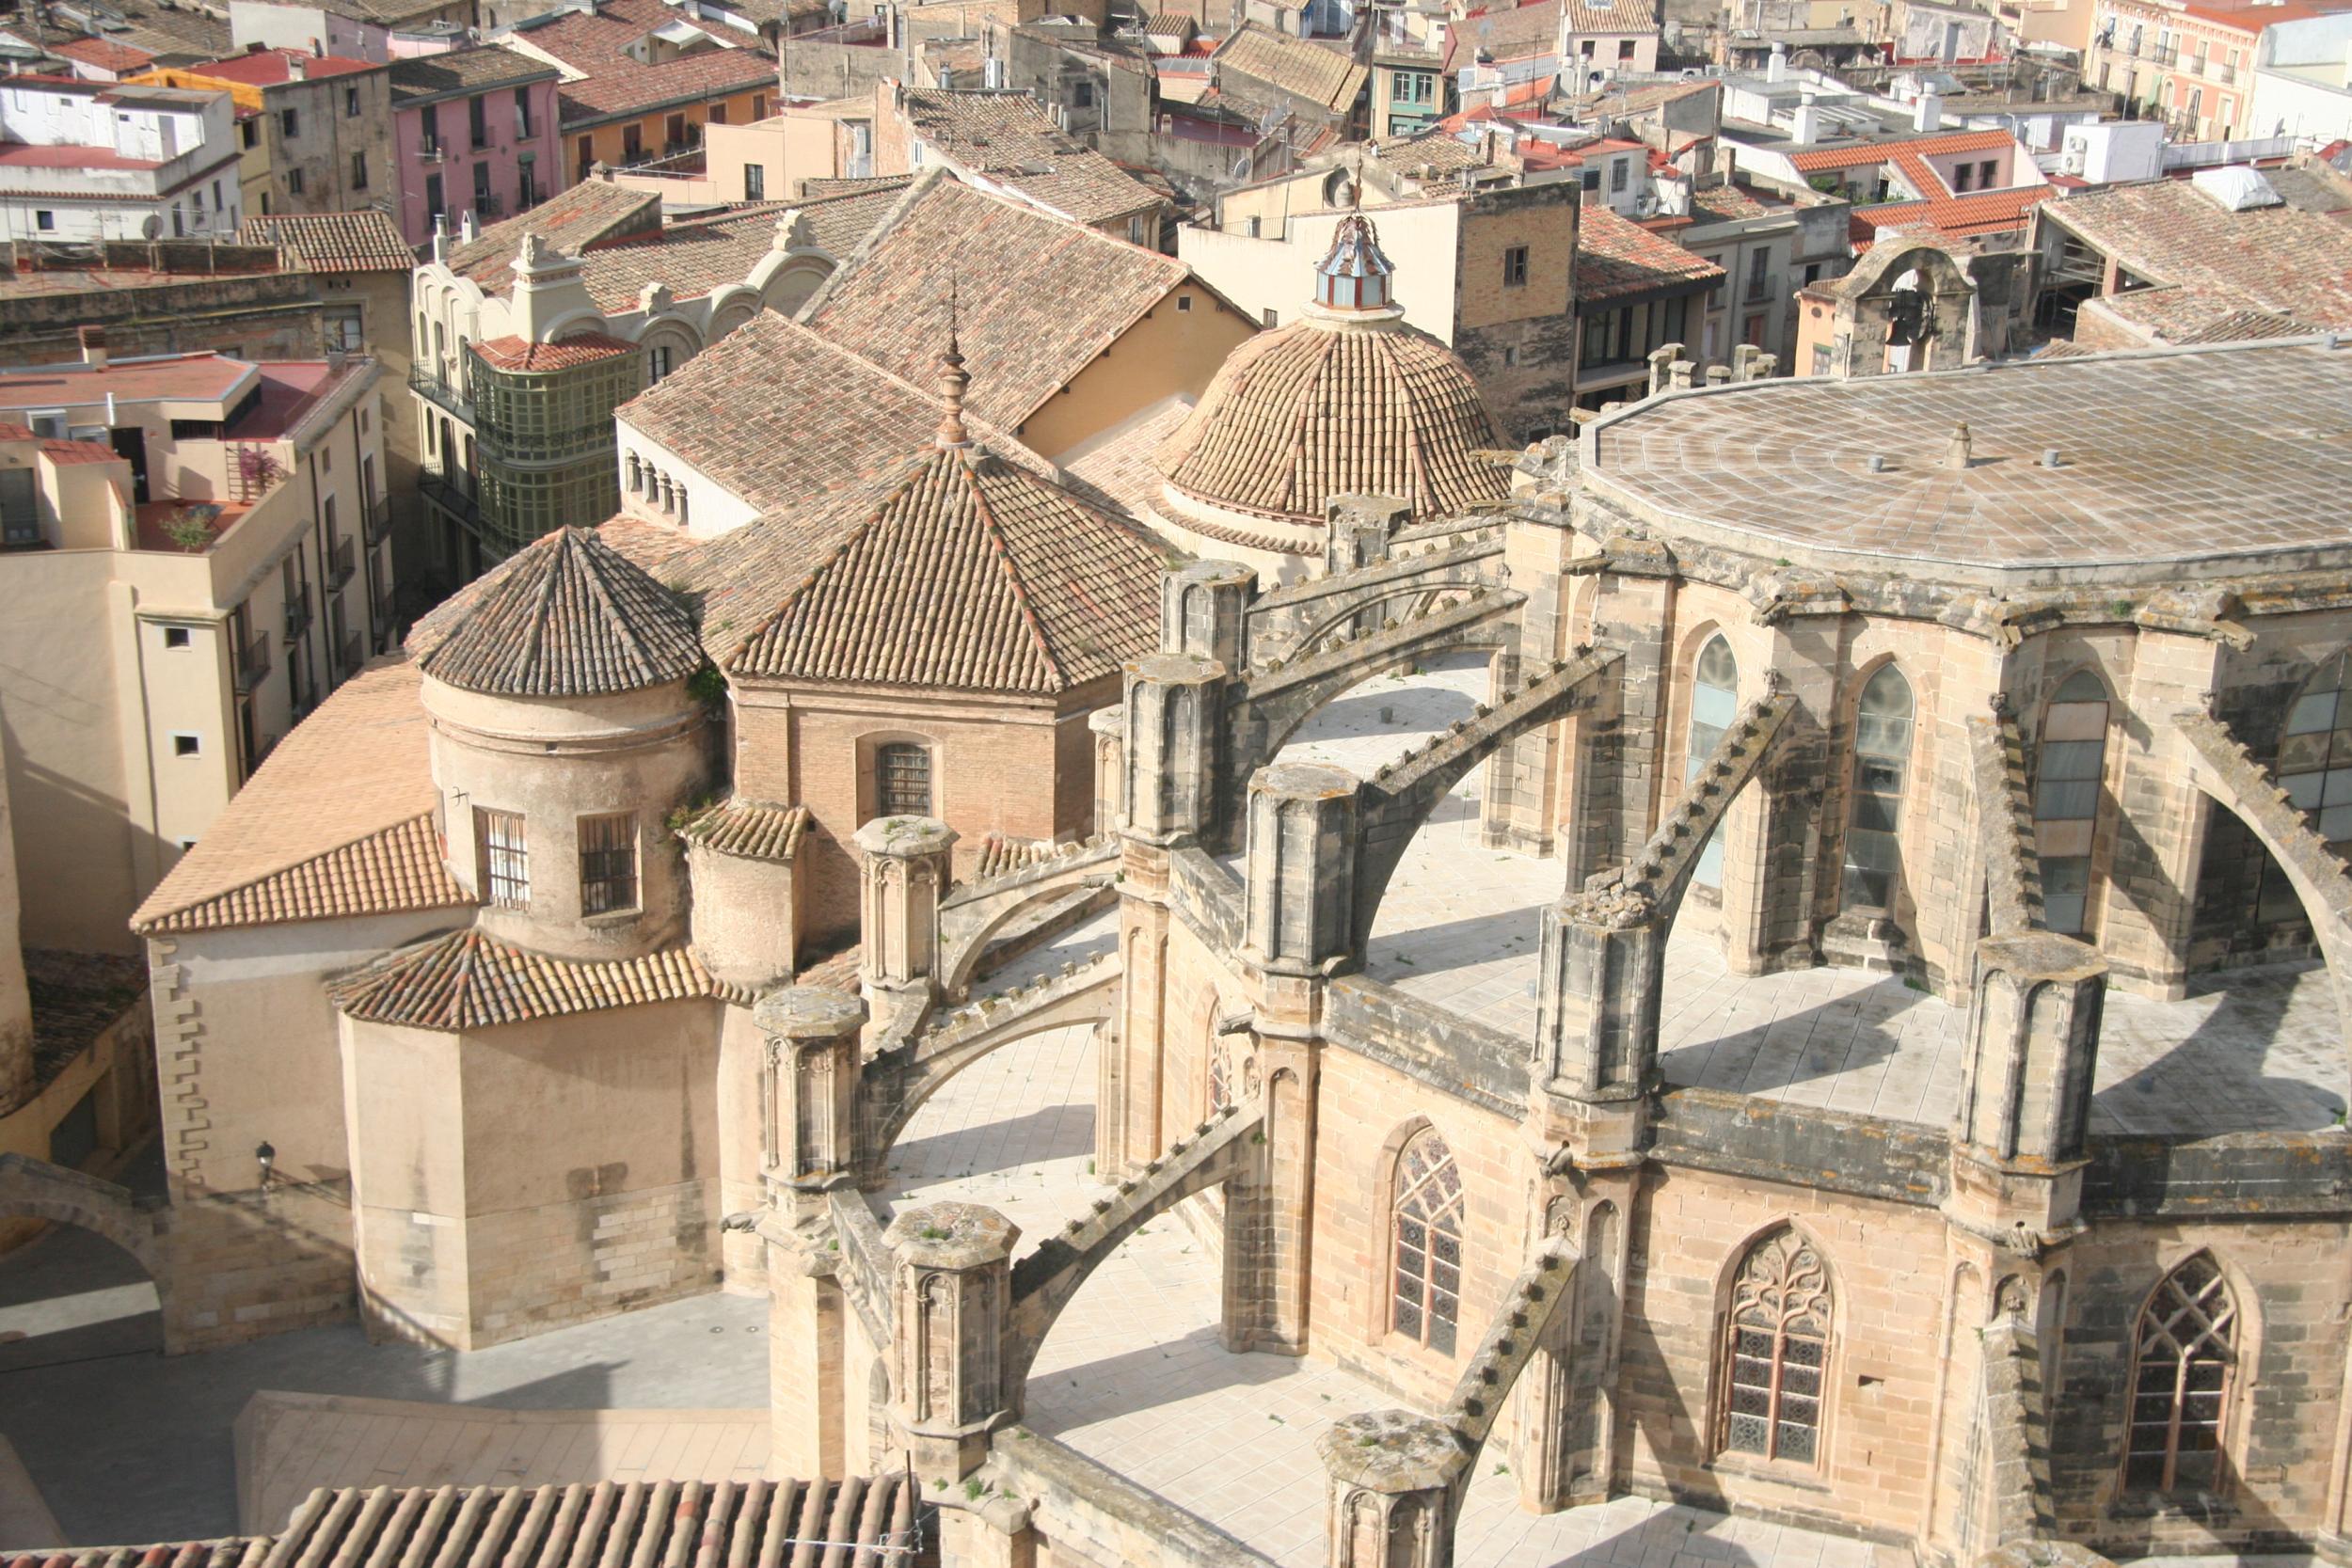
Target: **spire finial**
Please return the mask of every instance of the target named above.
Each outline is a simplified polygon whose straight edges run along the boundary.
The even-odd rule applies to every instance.
[[[949,334],[947,346],[941,357],[939,388],[945,406],[937,433],[937,444],[944,448],[962,448],[970,445],[962,416],[963,398],[970,381],[960,351],[956,288],[951,281],[949,307]]]

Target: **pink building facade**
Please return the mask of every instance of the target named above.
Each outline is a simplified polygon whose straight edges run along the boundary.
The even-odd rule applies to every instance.
[[[484,227],[529,209],[562,187],[557,95],[560,72],[542,60],[496,45],[395,60],[390,69],[395,126],[395,159],[400,187],[397,217],[404,239],[417,246],[428,243],[437,221],[454,232],[469,214]]]

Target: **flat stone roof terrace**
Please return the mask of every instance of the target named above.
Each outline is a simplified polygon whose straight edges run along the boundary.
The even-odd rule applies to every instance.
[[[1966,1012],[1886,974],[1830,966],[1753,977],[1731,974],[1694,907],[1669,941],[1661,1014],[1661,1065],[1667,1081],[1939,1128],[1948,1124],[1961,1088]],[[2205,1135],[2251,1131],[2316,1131],[2334,1126],[2346,1106],[2345,1038],[2323,968],[2309,962],[2234,970],[2199,976],[2192,996],[2169,1004],[2111,990],[2106,999],[2090,1123],[2093,1135]],[[1563,893],[1561,863],[1482,847],[1476,820],[1483,768],[1458,786],[1414,840],[1390,886],[1374,927],[1364,971],[1369,976],[1520,1040],[1533,1038],[1539,910]],[[1436,662],[1420,675],[1371,681],[1312,717],[1281,757],[1332,763],[1363,775],[1469,713],[1487,694],[1486,658],[1465,654]]]
[[[2022,361],[1950,372],[1846,379],[1795,378],[1704,389],[1647,402],[1592,425],[1584,470],[1588,491],[1711,543],[1833,569],[1885,562],[1943,566],[1961,576],[2099,569],[2104,578],[2179,581],[2182,562],[2241,570],[2282,570],[2314,555],[2330,562],[2352,560],[2342,499],[2352,487],[2352,341],[2334,349],[2308,341]],[[1970,431],[1972,465],[1962,470],[1944,462],[1956,425]]]

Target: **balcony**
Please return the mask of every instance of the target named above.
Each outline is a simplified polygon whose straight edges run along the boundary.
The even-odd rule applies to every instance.
[[[273,668],[270,642],[265,633],[256,633],[235,651],[234,684],[238,694],[250,694],[268,675]]]
[[[311,619],[310,594],[308,585],[304,583],[287,601],[285,607],[285,640],[290,646],[300,641],[309,629]]]
[[[357,568],[356,542],[348,536],[336,537],[330,546],[327,559],[326,588],[329,593],[340,591],[355,575]]]
[[[502,198],[489,192],[477,191],[474,197],[473,207],[478,221],[493,220],[502,215],[505,210]]]
[[[389,643],[396,629],[394,599],[390,583],[380,583],[370,599],[371,626],[375,635]]]
[[[2213,73],[2220,84],[2229,85],[2235,83],[2238,68],[2225,63],[2213,68]]]
[[[2169,68],[2174,66],[2178,59],[2178,51],[2175,46],[2159,46],[2150,49],[2147,57],[2159,67]]]
[[[339,680],[347,679],[360,669],[366,658],[366,645],[364,633],[355,629],[344,637],[335,655],[337,676]]]
[[[431,164],[443,162],[446,154],[442,142],[437,136],[427,135],[422,137],[419,145],[419,154],[421,161]]]
[[[389,533],[391,522],[389,497],[377,497],[365,501],[363,513],[363,528],[365,544],[372,548],[381,544]]]
[[[465,523],[471,524],[479,519],[479,504],[469,481],[462,479],[453,480],[429,467],[420,472],[419,488],[427,500]]]
[[[411,389],[448,413],[470,425],[474,420],[471,405],[462,389],[444,381],[429,365],[411,365],[408,374],[408,383]]]

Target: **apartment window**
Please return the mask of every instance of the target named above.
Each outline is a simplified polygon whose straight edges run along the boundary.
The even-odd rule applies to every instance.
[[[475,808],[478,852],[483,891],[494,908],[527,909],[530,894],[525,820],[523,814]]]
[[[1966,193],[1973,188],[1974,166],[1963,163],[1955,166],[1952,184],[1955,194]]]
[[[162,629],[163,646],[168,650],[184,650],[192,647],[192,636],[190,628],[180,626],[168,626]]]
[[[1504,250],[1502,260],[1502,280],[1505,287],[1524,287],[1528,279],[1529,249],[1524,245],[1513,245]]]
[[[1634,60],[1636,45],[1633,40],[1628,39],[1619,40],[1617,48],[1617,57],[1620,65],[1629,64]]]
[[[306,189],[305,171],[299,167],[294,167],[288,171],[288,187],[290,194],[297,196],[303,195]]]
[[[1993,188],[1997,176],[1998,163],[1994,160],[1987,160],[1979,165],[1978,185],[1980,190]]]
[[[648,350],[648,367],[649,382],[657,384],[667,376],[674,369],[675,349],[668,345],[657,345]]]
[[[1601,190],[1602,177],[1598,168],[1586,168],[1581,171],[1581,186],[1585,192],[1597,194]]]
[[[55,228],[54,213],[48,210],[38,210],[35,214],[37,229],[41,231],[53,231]]]
[[[745,165],[743,170],[743,182],[746,200],[751,201],[764,200],[764,165]]]
[[[580,818],[580,907],[583,916],[635,910],[638,904],[637,837],[634,816],[626,813]]]
[[[486,148],[490,143],[487,116],[486,97],[477,95],[468,101],[469,131],[470,147],[475,150]]]
[[[472,169],[473,190],[473,206],[477,215],[486,215],[495,212],[495,202],[491,187],[490,166],[486,161],[475,163]]]
[[[39,499],[33,469],[0,469],[0,547],[22,547],[40,545],[44,539],[39,509]]]
[[[1279,322],[1278,310],[1271,307],[1263,308],[1263,327],[1270,329],[1278,325]]]
[[[593,136],[583,135],[578,138],[576,145],[577,181],[584,182],[591,178],[595,162]]]
[[[354,305],[330,307],[324,312],[326,342],[328,348],[347,353],[362,353],[365,347],[362,307]]]
[[[519,208],[526,209],[536,205],[540,198],[536,182],[535,155],[526,152],[518,157],[517,199]]]
[[[1812,350],[1812,362],[1811,374],[1818,376],[1825,376],[1830,373],[1832,367],[1832,351],[1826,346],[1816,344]]]
[[[682,148],[689,143],[689,125],[688,117],[682,113],[674,113],[665,118],[665,146],[670,149]]]
[[[243,148],[248,150],[255,148],[258,144],[258,120],[248,118],[239,123],[240,143]]]
[[[1621,194],[1628,190],[1631,159],[1619,157],[1612,162],[1610,175],[1610,188],[1613,194]]]
[[[174,732],[169,736],[173,756],[180,758],[190,758],[201,756],[200,737],[196,734],[184,732]]]
[[[534,134],[529,89],[518,88],[514,91],[515,117],[518,139],[530,139]]]
[[[707,124],[726,124],[726,112],[725,105],[720,102],[709,104],[707,113]]]
[[[931,772],[929,748],[917,742],[893,742],[876,748],[875,758],[877,815],[885,816],[929,816],[931,810]]]
[[[363,191],[368,185],[368,168],[365,151],[354,151],[351,161],[351,189]]]
[[[215,179],[212,183],[213,207],[216,212],[225,211],[221,182]]]
[[[358,118],[362,111],[360,91],[357,86],[349,86],[344,90],[344,106],[346,118]]]
[[[295,139],[298,135],[298,113],[296,109],[289,107],[279,111],[281,135],[287,139]]]
[[[1073,107],[1084,109],[1093,107],[1094,102],[1092,83],[1082,81],[1073,85]]]
[[[755,93],[752,102],[752,118],[755,121],[767,119],[767,100],[764,93]]]
[[[442,176],[437,173],[426,176],[425,184],[425,204],[429,220],[438,220],[445,212],[444,183]],[[437,333],[440,330],[436,323]]]
[[[1193,297],[1188,294],[1179,294],[1176,303],[1176,309],[1179,313],[1190,313],[1193,309]]]
[[[623,129],[623,155],[625,163],[634,164],[643,158],[643,134],[641,125],[631,124]]]

